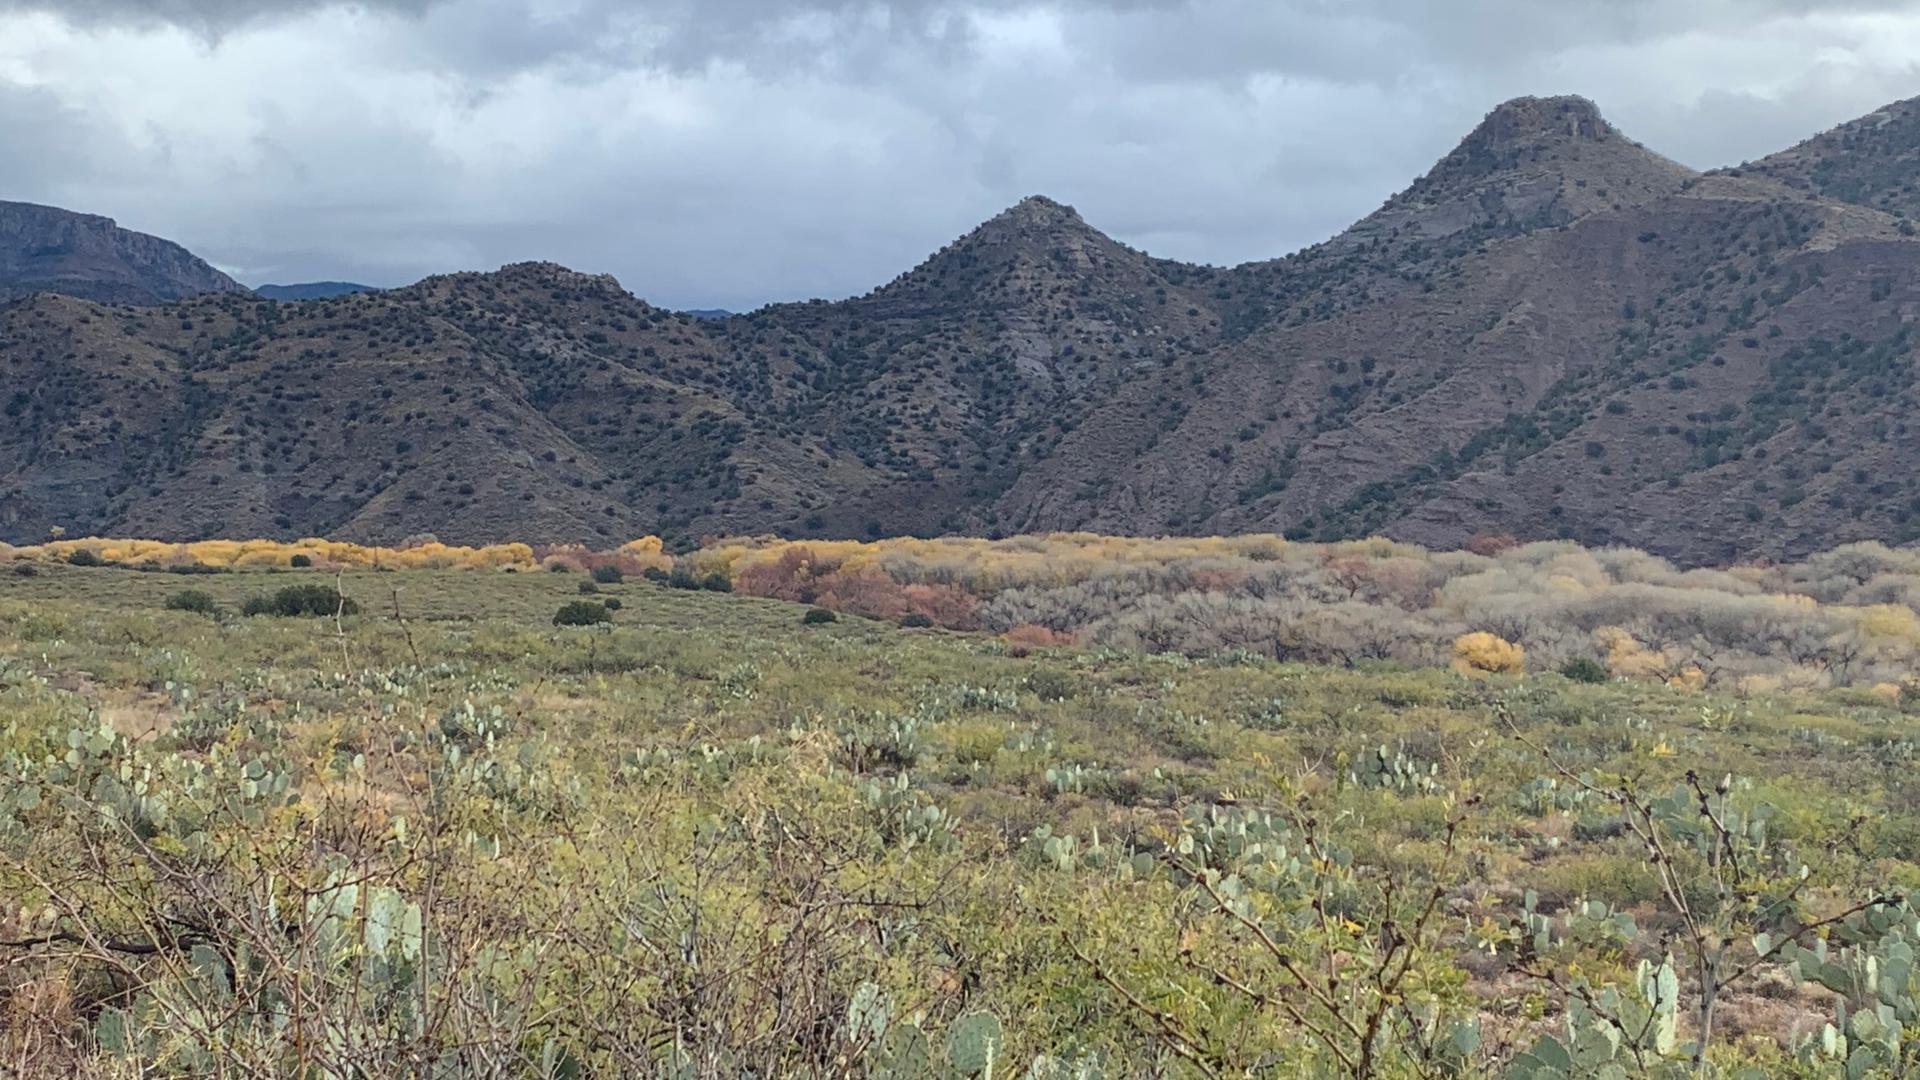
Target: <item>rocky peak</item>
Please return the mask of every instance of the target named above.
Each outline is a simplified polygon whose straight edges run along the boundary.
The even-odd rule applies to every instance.
[[[988,221],[985,225],[1019,229],[1030,228],[1059,228],[1066,227],[1089,228],[1074,208],[1042,195],[1030,195]]]
[[[965,282],[968,288],[979,288],[997,280],[1002,281],[1019,266],[1047,268],[1073,273],[1128,260],[1145,260],[1087,224],[1072,207],[1044,196],[1034,195],[1026,198],[967,233],[881,291],[897,293],[938,285]]]
[[[1601,141],[1616,137],[1619,133],[1602,116],[1598,108],[1591,100],[1575,95],[1548,97],[1525,96],[1512,99],[1494,108],[1463,142],[1462,146],[1495,148],[1529,140],[1563,138],[1572,140]]]
[[[1495,237],[1562,225],[1591,213],[1644,203],[1679,191],[1696,173],[1627,139],[1605,120],[1593,102],[1578,96],[1520,97],[1497,106],[1445,157],[1427,173],[1332,243],[1332,250],[1461,236]]]

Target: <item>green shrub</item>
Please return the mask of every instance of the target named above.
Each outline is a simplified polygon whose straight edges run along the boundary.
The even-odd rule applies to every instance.
[[[553,618],[553,626],[588,626],[611,622],[611,613],[606,605],[590,601],[573,601],[561,607]]]
[[[571,567],[562,562],[554,562],[547,564],[547,569],[552,573],[561,574],[567,573],[571,571]]]
[[[331,617],[337,614],[346,615],[358,614],[358,604],[330,586],[311,584],[283,588],[268,596],[256,596],[248,599],[242,606],[242,614],[247,616],[268,615],[287,617]]]
[[[614,611],[618,610],[623,606],[621,600],[616,597],[609,597],[602,602],[604,607],[609,611]]]
[[[296,554],[290,557],[289,565],[294,568],[310,568],[313,564],[310,556],[303,554]]]
[[[100,567],[106,565],[105,561],[96,553],[87,549],[77,549],[70,554],[67,560],[69,564],[79,567]]]
[[[617,566],[609,565],[602,565],[594,568],[591,572],[592,581],[601,584],[620,584],[625,580],[622,572]]]
[[[901,627],[914,628],[927,628],[933,626],[932,618],[921,612],[908,612],[900,621]]]
[[[1611,677],[1607,668],[1596,660],[1586,657],[1576,657],[1568,661],[1559,668],[1560,674],[1573,681],[1592,684],[1606,683]]]
[[[668,571],[658,567],[646,567],[641,574],[642,578],[648,581],[656,583],[667,583],[672,579]]]
[[[217,603],[211,595],[201,590],[182,590],[171,595],[165,602],[165,609],[207,615],[211,615],[217,613]]]
[[[599,592],[597,584],[591,580],[582,580],[578,586],[578,592],[584,594],[594,594]]]
[[[837,621],[837,615],[832,611],[822,608],[813,608],[806,612],[802,619],[803,625],[813,625],[833,623]]]
[[[31,577],[36,576],[39,572],[38,567],[30,563],[22,562],[14,565],[12,572],[17,576],[24,577]]]
[[[1029,690],[1042,700],[1049,701],[1063,701],[1074,697],[1080,689],[1079,680],[1070,673],[1050,668],[1037,669],[1029,675],[1026,681]]]
[[[688,590],[701,590],[726,593],[732,591],[731,581],[725,573],[716,571],[703,576],[696,575],[688,569],[677,566],[667,577],[666,583],[672,587]]]

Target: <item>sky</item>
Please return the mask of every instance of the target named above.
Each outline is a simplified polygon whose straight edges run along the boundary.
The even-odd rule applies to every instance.
[[[1695,168],[1738,164],[1920,90],[1920,0],[896,0],[0,0],[0,197],[111,215],[126,226],[175,239],[248,284],[338,279],[397,286],[434,274],[539,258],[617,276],[629,290],[662,306],[748,309],[768,302],[864,294],[1029,193],[1073,204],[1094,227],[1154,255],[1223,265],[1280,255],[1329,237],[1422,173],[1500,101],[1523,94],[1584,94],[1633,139]]]

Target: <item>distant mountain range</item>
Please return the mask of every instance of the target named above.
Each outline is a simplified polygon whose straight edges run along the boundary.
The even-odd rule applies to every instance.
[[[279,301],[297,301],[323,299],[347,295],[381,291],[376,287],[352,283],[332,281],[285,285],[268,284],[255,287],[253,291],[256,295]]]
[[[0,435],[0,538],[34,540],[51,529],[163,537],[242,535],[606,541],[654,531],[685,540],[715,532],[833,536],[1086,529],[1125,533],[1271,531],[1322,539],[1380,534],[1451,547],[1485,532],[1637,545],[1690,563],[1800,554],[1852,539],[1920,539],[1920,453],[1913,327],[1920,314],[1920,238],[1914,237],[1920,105],[1905,101],[1743,168],[1698,174],[1629,140],[1581,98],[1519,99],[1499,106],[1426,175],[1334,239],[1287,257],[1222,270],[1156,259],[1113,241],[1057,201],[1030,197],[869,295],[710,319],[656,309],[604,278],[537,263],[295,305],[271,305],[232,286],[160,307],[131,307],[137,296],[28,296],[0,309],[0,365],[11,393]]]

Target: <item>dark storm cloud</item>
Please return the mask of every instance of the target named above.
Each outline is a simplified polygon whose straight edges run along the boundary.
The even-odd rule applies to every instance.
[[[341,277],[396,284],[431,272],[542,257],[616,274],[633,290],[665,304],[742,307],[774,299],[864,292],[1021,196],[1039,191],[1075,204],[1092,223],[1157,254],[1220,264],[1274,255],[1327,237],[1421,173],[1498,101],[1524,93],[1585,93],[1634,138],[1696,167],[1753,158],[1920,88],[1920,14],[1910,2],[1819,3],[1812,0],[908,0],[370,0],[352,5],[311,0],[0,0],[0,193],[113,214],[131,226],[175,236],[249,280]]]

